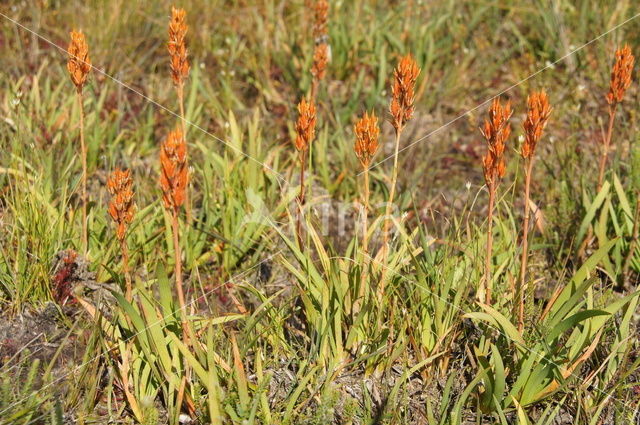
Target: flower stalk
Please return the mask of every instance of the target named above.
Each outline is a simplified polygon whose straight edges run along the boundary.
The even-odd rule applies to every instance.
[[[299,209],[297,217],[296,234],[300,248],[303,246],[302,227],[302,223],[305,200],[305,177],[306,159],[308,155],[309,147],[315,136],[316,116],[316,108],[313,100],[309,101],[303,98],[298,105],[298,117],[295,128],[296,132],[295,146],[299,153],[300,169],[300,182],[299,193],[297,199]]]
[[[175,265],[176,292],[177,292],[185,341],[188,342],[187,333],[186,307],[183,287],[182,266],[181,250],[179,226],[179,212],[185,201],[186,191],[188,183],[187,150],[183,132],[178,126],[170,132],[161,147],[160,156],[161,171],[160,176],[160,186],[162,190],[164,206],[171,216]]]
[[[394,202],[398,173],[398,159],[401,134],[407,123],[413,117],[415,98],[415,88],[417,79],[421,71],[413,57],[409,53],[400,59],[400,61],[394,71],[394,77],[392,87],[392,97],[390,105],[391,122],[395,130],[394,157],[389,196],[385,211],[385,215],[383,219],[383,265],[387,265],[389,249],[389,237],[391,222],[392,207]],[[378,291],[378,296],[381,301],[384,294],[386,282],[386,269],[384,267]]]
[[[506,168],[504,157],[505,143],[511,132],[511,128],[509,123],[512,113],[510,100],[503,107],[499,98],[495,98],[489,110],[489,116],[480,130],[488,145],[488,150],[483,159],[483,166],[484,178],[489,192],[488,223],[484,273],[480,293],[484,292],[486,305],[491,305],[492,287],[491,265],[493,246],[493,218],[497,189],[501,178],[505,176]]]
[[[129,253],[126,241],[126,234],[127,228],[133,219],[135,208],[133,199],[134,195],[133,188],[133,184],[130,170],[124,170],[116,169],[111,175],[107,182],[107,187],[109,192],[112,196],[109,206],[109,214],[116,224],[116,236],[119,242],[122,254],[123,266],[123,273],[125,277],[125,282],[126,288],[125,297],[128,302],[132,302],[132,283],[129,266]]]
[[[168,41],[167,46],[170,56],[170,64],[171,76],[177,95],[179,106],[181,126],[183,136],[186,141],[186,123],[184,101],[184,91],[185,81],[188,77],[190,69],[188,58],[188,52],[186,42],[186,34],[188,30],[186,23],[186,11],[183,9],[172,7],[168,31]],[[187,222],[190,223],[192,218],[191,205],[189,201],[189,189],[186,188],[184,201],[186,209]]]
[[[522,245],[520,270],[518,283],[516,286],[514,300],[517,300],[517,317],[518,329],[522,332],[524,328],[524,295],[526,291],[526,275],[528,259],[528,239],[530,220],[530,190],[531,178],[533,167],[535,150],[550,117],[551,109],[548,99],[548,95],[543,91],[533,92],[528,98],[527,103],[528,107],[527,116],[523,124],[525,139],[520,152],[525,164],[524,170],[525,176],[524,199],[524,211]]]
[[[370,207],[369,168],[373,157],[378,149],[378,143],[379,133],[378,120],[374,112],[370,114],[366,113],[359,119],[355,125],[354,130],[356,138],[354,149],[357,157],[363,169],[363,196],[362,219],[362,244],[363,260],[359,298],[363,299],[366,283],[369,263],[368,246],[368,216]]]
[[[88,46],[84,34],[80,31],[73,31],[70,33],[71,41],[68,47],[68,52],[69,58],[67,64],[67,69],[70,75],[72,81],[76,88],[76,98],[80,113],[80,120],[79,125],[81,152],[82,175],[81,178],[81,199],[82,221],[82,241],[83,251],[86,256],[88,249],[88,234],[87,211],[88,198],[87,195],[87,148],[85,140],[84,127],[84,116],[83,89],[88,79],[89,74],[91,70],[91,61],[89,55]]]

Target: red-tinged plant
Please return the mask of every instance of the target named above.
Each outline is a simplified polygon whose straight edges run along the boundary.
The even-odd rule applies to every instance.
[[[295,128],[296,132],[295,146],[299,153],[300,157],[300,185],[298,198],[299,212],[297,219],[297,236],[299,244],[302,248],[302,221],[303,209],[305,202],[305,171],[306,159],[310,145],[315,136],[316,116],[316,107],[312,100],[308,102],[303,98],[298,105],[298,117]]]
[[[501,178],[505,176],[506,166],[504,158],[505,147],[505,143],[511,132],[511,128],[509,123],[512,113],[510,101],[507,102],[505,106],[502,105],[499,98],[495,98],[492,103],[489,110],[489,116],[480,130],[488,145],[488,150],[483,159],[483,167],[484,177],[489,193],[488,222],[484,277],[481,288],[484,290],[486,304],[491,304],[492,288],[491,267],[493,240],[493,217],[497,188]]]
[[[368,221],[370,188],[369,187],[369,168],[373,157],[378,149],[378,142],[379,134],[378,119],[373,111],[370,115],[366,112],[355,124],[354,131],[356,139],[354,149],[357,157],[363,169],[364,180],[363,189],[363,209],[362,214],[363,218],[362,241],[362,248],[364,260],[361,277],[360,298],[364,295],[368,265]]]
[[[524,328],[524,295],[526,287],[526,276],[528,257],[528,239],[530,216],[530,186],[533,167],[535,149],[547,124],[552,109],[549,103],[548,96],[544,91],[530,93],[527,102],[528,107],[527,116],[523,124],[524,135],[525,139],[520,152],[525,164],[524,168],[525,178],[523,231],[521,261],[519,280],[516,290],[517,310],[518,326],[521,333]]]
[[[186,36],[188,29],[186,22],[186,11],[183,9],[172,7],[168,31],[168,41],[167,46],[170,56],[170,63],[171,75],[178,99],[183,136],[186,140],[186,123],[184,103],[184,90],[185,82],[188,77],[190,69],[188,58],[188,51],[186,43]],[[191,218],[191,208],[189,200],[189,190],[185,190],[185,202],[188,222]]]
[[[175,262],[175,271],[176,287],[184,332],[186,340],[187,325],[182,275],[182,264],[179,228],[179,212],[185,201],[185,195],[188,183],[188,174],[186,144],[183,134],[179,127],[170,132],[162,144],[160,154],[160,186],[162,190],[164,206],[171,216]]]
[[[395,130],[395,148],[390,190],[389,198],[386,206],[383,229],[383,264],[386,266],[389,249],[389,235],[391,223],[392,206],[394,201],[398,172],[398,161],[399,147],[401,134],[406,124],[412,117],[414,112],[415,94],[415,88],[418,77],[421,71],[413,57],[409,53],[400,59],[400,61],[394,71],[394,76],[391,90],[392,94],[390,106],[391,122]],[[378,289],[378,295],[381,299],[384,293],[386,269],[382,274],[381,282]]]
[[[109,214],[116,224],[116,236],[120,244],[123,262],[123,273],[125,277],[126,291],[126,300],[132,302],[132,284],[129,266],[129,253],[126,241],[126,229],[133,219],[135,209],[134,200],[133,183],[130,170],[124,170],[116,169],[111,175],[107,182],[107,186],[108,190],[112,196],[109,206]]]
[[[84,134],[84,119],[83,88],[87,81],[91,68],[91,61],[89,55],[88,46],[84,34],[80,31],[72,31],[70,34],[71,39],[68,49],[69,58],[67,64],[67,68],[71,79],[76,88],[76,95],[78,106],[80,110],[80,121],[79,125],[81,152],[82,173],[81,180],[82,230],[82,243],[84,255],[88,250],[87,205],[88,201],[87,194],[87,149]]]
[[[632,79],[632,73],[635,59],[629,46],[626,45],[615,52],[616,59],[611,73],[610,86],[606,98],[609,108],[609,119],[607,131],[602,141],[602,150],[600,159],[598,179],[598,192],[602,188],[608,154],[611,143],[616,111],[618,106],[623,100],[626,90],[630,87]]]
[[[327,65],[330,59],[330,48],[328,42],[328,22],[329,2],[326,0],[316,0],[313,6],[314,18],[313,34],[315,47],[314,50],[313,63],[311,71],[312,77],[312,83],[310,97],[313,102],[315,101],[320,82],[325,78]]]

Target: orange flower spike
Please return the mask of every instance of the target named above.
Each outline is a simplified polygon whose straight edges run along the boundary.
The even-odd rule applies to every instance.
[[[87,81],[89,73],[91,69],[91,61],[89,55],[88,46],[84,34],[80,31],[73,31],[70,33],[71,41],[68,47],[68,53],[69,57],[67,65],[67,69],[70,75],[72,81],[76,87],[77,91],[80,92]]]
[[[327,27],[329,6],[329,2],[326,0],[316,0],[314,7],[314,37],[316,38],[316,42],[321,42],[323,37],[327,34]]]
[[[371,160],[378,148],[378,140],[379,134],[378,119],[373,111],[370,116],[366,111],[364,115],[355,125],[354,130],[356,137],[355,147],[354,147],[356,155],[364,168],[368,168]]]
[[[185,197],[185,192],[188,182],[188,170],[186,162],[186,143],[182,132],[178,127],[175,130],[171,131],[161,146],[160,157],[161,166],[160,185],[163,192],[163,199],[166,208],[176,210],[184,203]]]
[[[521,154],[523,158],[529,158],[532,156],[545,128],[551,113],[552,107],[549,105],[548,96],[543,90],[538,92],[533,92],[528,98],[527,103],[528,107],[527,116],[523,124],[525,140],[522,146]]]
[[[172,7],[168,33],[169,35],[168,50],[170,54],[170,58],[171,74],[174,84],[178,85],[182,84],[187,77],[189,73],[190,68],[187,56],[186,35],[188,28],[185,22],[186,13],[184,9],[178,9]]]
[[[297,134],[295,142],[296,148],[300,151],[307,150],[315,136],[316,116],[316,107],[312,101],[308,102],[303,98],[298,105],[298,111],[299,115],[296,124],[296,132]]]
[[[611,78],[609,91],[606,96],[607,101],[609,105],[613,105],[622,102],[625,92],[630,86],[632,79],[632,73],[635,59],[629,46],[625,44],[625,46],[617,50],[615,54],[616,60],[611,73]]]
[[[326,74],[326,68],[328,61],[328,45],[325,43],[321,43],[316,45],[314,52],[313,63],[311,71],[312,75],[318,80],[323,80]]]
[[[504,107],[501,104],[499,98],[495,98],[489,110],[489,118],[485,121],[484,125],[480,130],[488,145],[488,151],[483,160],[484,176],[487,184],[495,183],[498,179],[503,177],[506,171],[506,167],[504,159],[505,143],[511,132],[511,128],[509,123],[512,113],[511,104],[509,100]]]
[[[414,112],[415,90],[416,81],[421,71],[411,54],[402,57],[394,72],[394,79],[392,87],[392,99],[390,107],[390,111],[392,116],[392,123],[397,132],[402,130],[407,122],[412,118]]]
[[[112,196],[110,203],[108,212],[117,225],[116,237],[121,241],[124,240],[127,226],[133,219],[135,208],[133,200],[134,194],[132,188],[133,183],[129,169],[124,171],[117,169],[111,175],[107,182],[107,187],[109,192]]]

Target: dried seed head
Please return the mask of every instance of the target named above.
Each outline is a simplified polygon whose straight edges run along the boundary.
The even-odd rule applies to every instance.
[[[485,121],[484,126],[480,128],[481,133],[486,140],[488,145],[488,150],[486,155],[483,159],[483,163],[484,177],[487,185],[496,184],[500,178],[504,176],[506,169],[504,158],[505,144],[506,140],[509,136],[511,131],[509,120],[512,114],[511,105],[509,100],[503,108],[500,102],[499,98],[495,98],[489,110],[489,118]]]
[[[312,67],[311,72],[313,76],[316,80],[323,80],[326,74],[326,66],[328,62],[328,52],[329,46],[325,43],[320,43],[315,46],[314,52],[313,63]]]
[[[629,46],[625,45],[624,47],[617,50],[615,54],[616,60],[611,73],[611,78],[609,91],[606,96],[607,102],[612,105],[622,102],[625,92],[629,87],[631,83],[632,72],[635,59]]]
[[[533,154],[537,144],[541,137],[550,115],[552,109],[549,103],[547,94],[544,91],[534,92],[529,95],[527,102],[528,106],[527,117],[523,124],[525,139],[521,151],[522,158],[530,158]]]
[[[188,182],[187,151],[186,143],[182,131],[177,128],[170,132],[161,147],[160,156],[161,169],[160,180],[160,185],[163,192],[163,197],[165,208],[177,211],[184,202],[185,198],[185,193]]]
[[[378,119],[373,111],[370,115],[365,112],[364,116],[357,121],[354,128],[356,138],[355,145],[355,153],[364,168],[368,168],[369,165],[378,148],[378,140],[379,134]]]
[[[171,75],[175,85],[181,85],[187,77],[190,69],[187,54],[186,40],[185,39],[188,28],[185,22],[186,13],[184,9],[178,9],[172,7],[168,33],[169,34],[168,49],[170,56]]]
[[[296,134],[297,134],[295,142],[296,147],[299,151],[303,151],[307,150],[315,135],[316,117],[316,108],[312,100],[308,102],[303,98],[298,105],[298,119],[296,123]]]
[[[316,0],[314,6],[314,30],[313,32],[316,43],[322,42],[328,32],[327,31],[328,16],[329,4],[327,0]]]
[[[87,80],[91,67],[91,61],[88,52],[88,46],[84,34],[80,31],[73,31],[70,33],[71,41],[68,48],[68,53],[69,57],[67,67],[69,73],[72,81],[76,87],[77,91],[81,92],[83,87]]]
[[[110,203],[108,212],[117,225],[116,236],[120,241],[124,240],[127,226],[133,219],[135,208],[133,200],[132,179],[130,170],[124,170],[116,169],[108,179],[107,184],[108,191],[112,196]]]
[[[394,81],[392,87],[392,98],[390,107],[390,111],[392,116],[392,123],[397,132],[401,131],[407,122],[412,118],[414,110],[415,90],[415,85],[420,72],[420,69],[412,56],[409,54],[402,58],[394,71]]]

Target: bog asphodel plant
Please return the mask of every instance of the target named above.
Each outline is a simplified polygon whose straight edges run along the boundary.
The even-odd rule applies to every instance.
[[[602,142],[602,149],[600,159],[598,179],[598,191],[602,188],[608,154],[611,143],[616,111],[618,106],[623,100],[624,96],[632,81],[632,73],[635,59],[629,46],[625,46],[616,50],[615,55],[616,59],[611,74],[609,90],[606,95],[606,100],[609,107],[609,120],[607,130]]]
[[[175,262],[175,271],[176,287],[185,338],[187,330],[185,303],[182,276],[182,265],[179,228],[179,215],[180,209],[184,203],[188,184],[187,148],[182,130],[178,127],[170,132],[162,144],[160,154],[160,186],[162,190],[164,206],[171,216]]]
[[[356,140],[354,148],[355,153],[363,168],[364,181],[363,190],[364,200],[363,204],[364,208],[363,246],[363,250],[366,255],[368,249],[367,226],[368,228],[367,219],[369,208],[369,174],[368,170],[372,159],[378,149],[378,143],[379,133],[378,120],[374,112],[369,115],[366,111],[362,118],[357,121],[354,128],[355,132]]]
[[[186,139],[186,123],[184,101],[184,92],[185,82],[188,77],[190,69],[188,58],[188,52],[186,42],[186,36],[188,29],[186,22],[186,11],[183,9],[172,7],[171,12],[171,16],[168,29],[168,41],[167,46],[170,56],[170,62],[171,76],[176,92],[178,100],[183,137]],[[185,200],[187,216],[189,222],[191,214],[189,199],[189,192],[187,188],[185,192]]]
[[[390,105],[391,122],[395,130],[395,146],[393,159],[393,165],[389,196],[383,221],[383,264],[386,266],[389,248],[389,234],[391,223],[392,208],[395,196],[398,172],[398,160],[400,140],[401,134],[407,123],[413,116],[414,110],[416,82],[421,71],[413,57],[409,54],[402,57],[394,71],[391,90],[392,94]],[[383,271],[381,281],[378,292],[379,298],[384,294],[385,278],[386,273]]]
[[[503,106],[498,98],[494,98],[490,107],[488,116],[480,130],[487,143],[488,149],[486,154],[483,158],[483,172],[489,195],[487,241],[486,246],[484,275],[480,291],[484,291],[486,304],[491,304],[492,288],[491,267],[493,240],[493,215],[497,188],[501,178],[505,176],[506,168],[504,157],[506,141],[512,131],[509,123],[512,113],[510,100]]]
[[[81,198],[82,220],[82,244],[85,255],[88,250],[88,238],[87,205],[88,201],[87,194],[87,149],[84,134],[84,118],[83,89],[88,79],[91,68],[91,63],[88,46],[84,34],[80,31],[72,31],[70,34],[71,39],[68,49],[68,57],[67,69],[70,75],[72,81],[76,88],[76,96],[78,105],[80,112],[80,121],[79,125],[81,152],[82,173],[81,180]]]
[[[309,147],[315,136],[316,118],[316,108],[313,100],[308,101],[303,98],[298,105],[298,117],[295,128],[296,132],[295,146],[299,153],[300,169],[300,185],[298,199],[299,209],[297,221],[297,236],[299,244],[302,248],[302,221],[303,209],[305,202],[305,176],[306,160],[308,153]]]
[[[130,170],[124,170],[116,169],[110,176],[107,181],[107,187],[110,194],[112,195],[108,211],[116,226],[116,236],[120,244],[123,262],[123,273],[125,277],[126,289],[126,300],[131,302],[132,298],[132,285],[129,266],[129,253],[126,241],[126,234],[127,228],[133,219],[135,210],[134,200],[133,183]]]
[[[527,100],[527,116],[523,124],[524,136],[524,141],[520,152],[525,164],[524,168],[525,178],[523,231],[521,260],[519,282],[516,288],[517,311],[518,328],[522,332],[524,325],[524,296],[526,288],[526,276],[528,257],[528,239],[530,216],[530,187],[535,151],[538,143],[541,138],[551,113],[552,108],[550,107],[548,96],[545,91],[534,91],[529,96]]]
[[[330,49],[328,41],[328,22],[329,2],[326,0],[316,0],[313,7],[314,11],[314,24],[313,28],[314,44],[314,49],[313,62],[311,70],[312,77],[311,96],[311,100],[315,101],[320,82],[325,78],[327,65],[330,60]]]
[[[362,297],[365,288],[368,264],[368,224],[369,202],[369,169],[371,161],[378,149],[378,142],[379,134],[378,119],[373,111],[370,115],[366,112],[355,124],[354,131],[356,139],[354,149],[357,157],[363,169],[364,182],[363,187],[363,206],[362,217],[363,221],[362,238],[362,248],[364,260],[361,278],[360,296]]]

